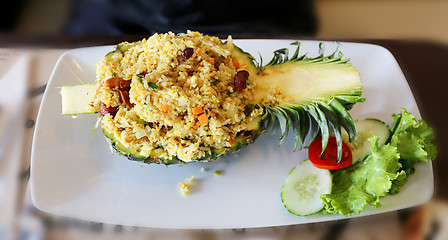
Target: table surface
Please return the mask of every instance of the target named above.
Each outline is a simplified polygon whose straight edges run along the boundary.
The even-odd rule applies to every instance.
[[[448,111],[444,110],[443,103],[448,103],[445,99],[443,92],[448,85],[448,61],[445,59],[448,54],[448,46],[441,44],[432,42],[411,40],[379,40],[337,39],[341,41],[361,42],[380,45],[388,49],[393,54],[400,66],[406,78],[415,97],[423,118],[436,129],[439,154],[437,158],[433,163],[435,179],[435,194],[434,198],[448,200],[448,188],[444,187],[444,183],[448,183],[448,161],[447,157],[448,141],[443,141],[443,136],[448,132],[448,128],[444,121],[448,118]],[[5,47],[9,48],[30,45],[56,49],[61,48],[72,48],[103,45],[109,45],[116,44],[123,41],[135,41],[147,36],[140,35],[81,37],[47,37],[21,38],[17,36],[5,35],[0,34],[0,47]],[[41,93],[44,88],[31,85],[31,95]],[[327,39],[308,39],[305,40],[329,40]]]

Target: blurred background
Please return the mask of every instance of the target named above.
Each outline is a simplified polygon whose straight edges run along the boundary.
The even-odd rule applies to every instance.
[[[448,117],[447,111],[440,111],[446,95],[445,87],[436,87],[447,77],[448,11],[448,0],[245,0],[212,1],[205,0],[169,1],[155,0],[14,0],[0,13],[0,47],[10,47],[20,43],[44,45],[49,48],[72,48],[81,46],[111,44],[127,40],[136,40],[158,32],[196,30],[209,34],[225,37],[230,33],[236,38],[295,38],[340,39],[376,43],[387,47],[397,59],[421,108],[423,117],[435,127],[441,136],[448,132],[445,121]],[[29,87],[31,100],[25,136],[24,164],[18,172],[17,203],[7,214],[17,213],[14,224],[15,233],[8,232],[0,226],[0,240],[15,239],[200,239],[298,239],[386,239],[403,239],[403,229],[421,231],[423,215],[439,213],[441,219],[438,227],[448,229],[448,191],[444,190],[448,181],[446,158],[447,141],[439,141],[440,153],[434,164],[436,183],[435,198],[443,201],[433,201],[421,208],[407,210],[350,221],[302,225],[279,228],[247,229],[231,229],[220,231],[189,231],[175,232],[81,221],[48,215],[35,209],[26,193],[29,170],[29,160],[34,123],[46,83],[54,65],[64,49],[47,50],[38,59],[33,67],[36,74],[30,77]],[[4,75],[13,64],[15,57],[13,50],[2,48],[0,52],[0,76]],[[0,177],[6,168],[0,165]],[[5,215],[0,206],[0,218]],[[37,43],[36,36],[44,37]],[[439,238],[426,239],[447,239],[445,235]]]
[[[2,32],[50,34],[88,34],[92,33],[101,34],[146,34],[169,29],[183,31],[187,30],[181,28],[191,28],[196,25],[196,30],[207,32],[206,24],[214,26],[219,25],[217,9],[223,9],[221,12],[230,11],[232,17],[230,21],[243,26],[242,22],[251,22],[260,25],[263,19],[279,29],[268,31],[270,27],[265,27],[263,32],[257,32],[262,35],[306,35],[321,38],[391,38],[422,39],[448,43],[448,32],[446,28],[448,21],[448,1],[444,0],[333,0],[279,1],[229,1],[232,7],[228,9],[223,7],[223,1],[199,1],[178,1],[184,4],[177,4],[173,1],[132,1],[98,0],[94,1],[82,0],[19,0],[10,2],[15,6],[0,15]],[[197,15],[198,6],[212,13],[213,17]],[[161,12],[158,19],[153,17],[153,11]],[[222,30],[229,32],[234,29],[222,26]],[[141,26],[146,21],[148,26]],[[282,24],[278,28],[277,21]],[[129,8],[130,2],[134,6]],[[206,3],[211,6],[204,7]],[[185,18],[180,17],[190,15]]]

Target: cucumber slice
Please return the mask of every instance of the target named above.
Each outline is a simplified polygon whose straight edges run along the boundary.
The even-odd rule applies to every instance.
[[[324,206],[322,199],[319,197],[323,194],[328,194],[331,192],[332,178],[329,170],[320,169],[313,166],[309,160],[305,160],[300,164],[294,167],[290,172],[282,188],[281,197],[283,203],[286,209],[293,214],[303,216],[309,215],[320,211]]]
[[[379,144],[382,145],[389,139],[391,133],[387,125],[383,122],[377,119],[367,119],[355,121],[355,127],[357,132],[356,137],[354,141],[350,143],[348,140],[348,136],[344,131],[343,135],[343,139],[348,145],[352,152],[353,159],[353,163],[362,160],[366,157],[371,154],[371,143],[367,140],[374,136],[379,137]]]
[[[90,104],[93,100],[95,95],[96,88],[96,84],[85,84],[81,85],[69,85],[61,87],[62,103],[62,115],[73,115],[93,113],[98,112],[98,109],[93,108]]]

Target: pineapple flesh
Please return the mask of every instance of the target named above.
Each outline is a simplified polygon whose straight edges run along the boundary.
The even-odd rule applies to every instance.
[[[288,58],[288,49],[281,49],[274,52],[274,56],[268,64],[255,69],[251,68],[251,80],[256,82],[255,99],[255,104],[260,104],[264,109],[264,114],[260,119],[260,129],[280,128],[282,134],[280,141],[284,140],[292,127],[295,141],[295,149],[306,146],[319,135],[323,138],[322,145],[325,150],[330,135],[334,134],[337,139],[338,147],[338,157],[341,158],[342,149],[341,126],[348,132],[350,141],[354,140],[356,132],[352,119],[348,111],[354,104],[366,100],[361,96],[362,90],[362,85],[359,72],[349,63],[349,59],[342,59],[342,54],[336,50],[329,56],[323,56],[324,45],[320,43],[320,56],[311,59],[305,55],[299,56],[300,42],[293,42],[297,47],[292,57]],[[246,54],[246,63],[254,58],[235,46],[235,55]]]

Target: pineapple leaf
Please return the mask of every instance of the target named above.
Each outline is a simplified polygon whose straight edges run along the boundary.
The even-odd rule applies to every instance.
[[[285,48],[280,50],[282,51],[280,52],[283,57],[282,60],[283,62],[287,62],[289,57],[289,49]]]
[[[269,107],[267,107],[268,113],[269,111],[270,119],[268,120],[267,129],[271,129],[271,131],[270,135],[272,136],[276,134],[280,126],[276,116],[273,109]]]
[[[285,111],[281,108],[277,108],[273,111],[276,116],[279,122],[282,135],[279,140],[280,140],[280,145],[283,143],[286,137],[289,133],[290,121]]]
[[[325,48],[325,44],[323,43],[319,43],[319,54],[318,58],[323,58],[324,56]]]
[[[290,58],[292,59],[296,59],[298,57],[300,46],[300,42],[298,41],[294,41],[296,42],[291,43],[291,45],[297,45],[297,47],[292,57]]]
[[[364,102],[365,100],[365,98],[360,96],[348,95],[346,96],[343,95],[334,97],[336,99],[343,105],[345,106],[349,104],[352,104],[360,102]]]
[[[310,129],[308,133],[308,137],[307,141],[306,146],[309,146],[313,140],[317,138],[320,132],[319,125],[319,124],[308,112],[307,115],[309,116],[310,124]]]
[[[305,114],[305,110],[302,108],[298,108],[297,111],[299,112],[299,116],[301,116],[300,121],[300,132],[301,146],[302,148],[305,144],[306,136],[307,136],[310,129],[310,120],[308,114]]]
[[[334,98],[330,103],[330,106],[333,108],[340,123],[346,130],[349,135],[349,139],[351,143],[355,138],[356,136],[356,131],[355,126],[353,122],[353,120],[350,115],[346,109],[338,100]]]
[[[334,41],[333,44],[333,48],[334,50],[332,54],[327,57],[331,59],[337,59],[333,57],[335,56],[335,55],[338,51],[340,44],[341,46],[340,42],[338,42]],[[342,56],[341,57],[342,59]]]
[[[294,151],[309,145],[319,134],[322,138],[322,149],[325,150],[332,131],[337,139],[338,161],[340,161],[342,156],[342,145],[341,126],[349,133],[349,136],[355,136],[356,133],[353,121],[343,104],[347,105],[352,104],[356,101],[360,101],[361,98],[341,98],[341,102],[335,97],[327,100],[324,99],[303,104],[297,106],[293,105],[279,105],[275,107],[265,107],[266,113],[263,117],[267,123],[265,128],[273,127],[273,134],[275,134],[277,129],[281,131],[280,143],[281,145],[289,134],[289,128],[292,127],[294,138]]]
[[[338,122],[338,118],[335,116],[337,116],[333,109],[329,104],[329,103],[323,101],[319,102],[319,109],[324,113],[326,118],[329,123],[336,122]]]
[[[306,106],[306,110],[307,110],[309,115],[313,118],[318,125],[323,139],[322,140],[322,153],[325,149],[328,141],[329,135],[328,130],[328,126],[325,118],[325,116],[323,120],[320,115],[317,113],[316,108],[314,105],[315,104],[310,104]],[[322,129],[326,129],[326,133],[324,135],[324,132],[325,130]],[[324,122],[325,120],[325,124]]]
[[[352,65],[348,63],[350,59],[342,59],[343,55],[342,53],[338,51],[340,43],[336,42],[334,44],[334,50],[331,55],[326,56],[324,55],[325,49],[325,44],[320,42],[319,47],[319,56],[312,58],[307,57],[307,53],[299,57],[300,46],[300,42],[294,42],[290,45],[298,45],[294,53],[291,58],[288,58],[289,54],[289,50],[286,48],[279,49],[275,51],[273,57],[265,66],[259,67],[260,69],[265,67],[278,65],[291,62],[295,62],[302,61],[312,63],[317,63],[322,64],[320,63],[331,64],[343,64]]]
[[[321,121],[320,124],[319,123],[322,139],[322,152],[326,149],[330,134],[329,127],[325,114],[320,110],[318,106],[315,106],[315,110],[317,113]]]
[[[321,101],[319,104],[320,109],[325,115],[332,129],[337,141],[338,153],[338,163],[341,159],[342,155],[341,156],[342,150],[342,139],[339,121],[337,115],[337,114],[331,106],[325,102]]]
[[[261,68],[263,65],[263,60],[262,56],[260,52],[258,52],[260,58],[260,62],[257,66],[257,68]]]
[[[293,129],[294,137],[294,152],[296,151],[300,143],[301,148],[300,149],[302,148],[302,144],[300,132],[300,126],[301,128],[300,120],[300,116],[298,112],[294,109],[287,107],[286,106],[285,110],[288,115],[291,121],[291,125]]]
[[[341,132],[341,128],[338,122],[337,121],[335,122],[331,122],[332,128],[334,132],[336,138],[337,146],[337,155],[338,163],[341,161],[342,157],[342,141],[343,143]]]

